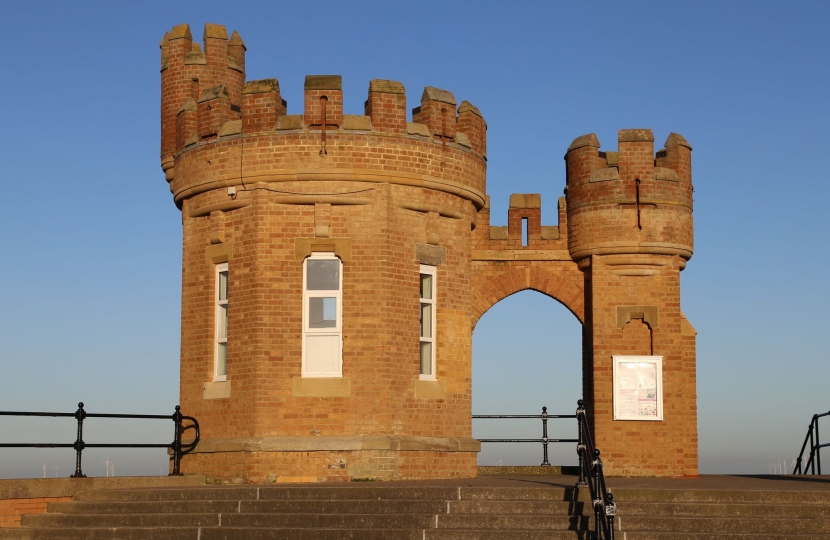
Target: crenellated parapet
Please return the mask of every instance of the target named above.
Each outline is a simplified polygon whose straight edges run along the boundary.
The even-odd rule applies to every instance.
[[[205,29],[205,50],[193,42],[188,25],[177,26],[162,40],[162,166],[179,206],[184,198],[206,191],[250,183],[332,179],[392,183],[427,187],[458,195],[472,202],[478,210],[484,205],[486,158],[486,124],[479,109],[465,100],[459,105],[451,92],[427,86],[421,96],[420,105],[412,110],[412,122],[407,121],[406,91],[399,81],[371,80],[362,115],[345,114],[341,76],[337,75],[310,75],[305,78],[302,114],[290,114],[276,78],[244,82],[245,47],[237,32],[228,39],[224,26],[208,24]]]
[[[164,171],[172,170],[174,157],[177,150],[177,136],[178,114],[190,99],[200,102],[204,92],[213,87],[224,86],[228,102],[227,108],[238,118],[245,75],[245,45],[238,33],[234,32],[229,39],[225,26],[206,23],[203,36],[204,50],[198,42],[194,42],[189,25],[177,25],[161,40],[161,71],[162,89],[161,118],[161,164]]]
[[[567,186],[566,190],[569,227],[569,251],[576,262],[592,255],[625,254],[657,254],[678,255],[687,261],[693,254],[691,147],[682,136],[672,133],[661,150],[655,156],[653,131],[646,129],[619,130],[618,151],[600,152],[600,144],[594,133],[575,138],[566,155]]]
[[[512,258],[527,258],[536,255],[543,259],[549,259],[554,256],[542,256],[540,251],[555,250],[559,251],[567,249],[567,219],[565,197],[560,197],[557,202],[558,214],[558,225],[544,225],[542,221],[542,203],[540,194],[521,194],[515,193],[510,195],[508,212],[508,226],[498,226],[490,225],[490,212],[489,197],[485,206],[478,214],[477,226],[473,238],[473,248],[477,250],[506,250],[527,253]]]

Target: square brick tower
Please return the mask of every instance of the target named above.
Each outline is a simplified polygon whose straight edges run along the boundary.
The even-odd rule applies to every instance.
[[[224,26],[207,24],[203,47],[193,41],[188,25],[175,26],[162,40],[161,163],[183,223],[181,410],[201,421],[203,442],[182,463],[184,471],[203,473],[218,482],[473,477],[480,445],[471,435],[471,333],[480,316],[495,303],[518,290],[535,289],[563,302],[585,325],[584,390],[597,441],[611,474],[697,474],[693,331],[679,309],[679,273],[692,253],[690,149],[681,136],[673,135],[655,159],[649,130],[621,131],[619,153],[602,153],[594,136],[579,137],[567,152],[568,196],[559,200],[559,225],[541,225],[541,198],[533,193],[512,195],[508,227],[492,227],[486,194],[486,124],[478,108],[447,91],[427,86],[408,123],[405,88],[396,81],[372,80],[362,115],[344,115],[341,76],[307,76],[302,114],[289,115],[276,78],[245,82],[245,44],[235,31],[229,38]],[[613,419],[611,360],[614,355],[660,355],[664,360],[662,422],[619,422]],[[522,221],[528,221],[527,246],[522,241]]]

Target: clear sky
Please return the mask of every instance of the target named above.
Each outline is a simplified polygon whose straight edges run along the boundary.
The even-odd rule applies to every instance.
[[[682,276],[683,311],[698,331],[698,388],[701,472],[765,473],[773,460],[796,455],[812,414],[830,409],[830,301],[827,209],[830,192],[828,114],[830,110],[830,3],[824,2],[329,2],[45,2],[4,0],[0,5],[0,31],[7,46],[0,58],[2,117],[0,136],[3,247],[8,255],[1,266],[4,305],[0,313],[0,410],[72,410],[81,399],[90,411],[170,413],[177,402],[182,226],[159,165],[159,40],[173,24],[189,23],[197,40],[206,21],[238,30],[247,44],[247,79],[278,78],[291,114],[300,112],[305,74],[343,74],[346,114],[361,114],[370,78],[403,81],[412,108],[425,85],[444,88],[480,107],[488,123],[488,183],[494,225],[505,224],[510,192],[542,193],[545,224],[556,225],[555,201],[564,188],[564,152],[576,136],[595,131],[606,150],[615,150],[617,129],[652,127],[658,148],[672,130],[685,136],[694,147],[696,252]],[[571,412],[580,393],[580,328],[575,318],[557,302],[534,292],[522,292],[498,304],[482,318],[474,335],[474,413],[500,413]],[[0,451],[0,477],[70,473],[72,451]],[[0,441],[74,440],[73,422],[0,420]],[[150,436],[167,443],[172,437],[172,424],[110,427],[90,424],[88,441],[108,433],[124,440]],[[110,453],[118,474],[159,474],[164,453]],[[537,463],[540,450],[488,446],[480,463]],[[88,473],[103,475],[106,452],[88,452]],[[555,463],[572,463],[572,447],[554,451]],[[476,424],[474,435],[495,434],[495,427]],[[524,436],[537,436],[538,425],[529,425]]]

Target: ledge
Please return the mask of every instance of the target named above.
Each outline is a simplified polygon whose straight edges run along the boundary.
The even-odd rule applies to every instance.
[[[296,397],[350,397],[350,378],[323,378],[297,377],[292,379],[292,395]]]
[[[212,382],[207,382],[203,384],[203,399],[207,400],[214,399],[222,399],[229,398],[231,394],[231,381],[216,381]]]
[[[307,436],[239,438],[231,439],[206,439],[200,442],[194,453],[243,452],[301,452],[324,451],[416,451],[461,452],[480,452],[481,444],[478,440],[468,437],[429,437],[368,435],[366,436]]]
[[[473,261],[531,261],[535,260],[550,261],[572,261],[570,253],[566,250],[518,249],[516,250],[472,250],[472,255],[471,257]]]
[[[206,481],[204,475],[142,477],[116,477],[64,478],[6,479],[0,480],[0,499],[19,499],[49,497],[71,497],[79,490],[151,488],[204,485]]]

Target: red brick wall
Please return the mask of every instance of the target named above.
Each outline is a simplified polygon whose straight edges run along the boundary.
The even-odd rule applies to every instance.
[[[40,514],[45,513],[48,503],[55,502],[62,502],[71,501],[73,497],[40,497],[32,498],[4,499],[0,500],[0,528],[15,527],[19,527],[21,522],[21,516],[25,514]]]
[[[605,154],[594,135],[577,138],[566,155],[567,197],[559,201],[559,224],[545,228],[538,194],[511,196],[507,235],[490,227],[490,209],[485,205],[486,125],[477,108],[465,102],[456,110],[452,93],[428,87],[410,126],[406,123],[406,97],[399,82],[373,80],[364,112],[368,121],[344,121],[343,98],[339,76],[307,77],[302,113],[288,117],[275,80],[254,82],[242,98],[244,75],[234,68],[245,49],[237,35],[229,52],[225,27],[207,25],[204,56],[186,26],[174,28],[162,44],[162,165],[183,219],[181,402],[183,411],[200,419],[204,439],[386,435],[463,438],[471,436],[471,334],[476,321],[496,302],[520,290],[533,289],[557,299],[584,323],[583,383],[585,396],[609,473],[622,474],[695,474],[697,465],[694,334],[681,323],[679,273],[693,250],[690,146],[674,133],[656,157],[650,130],[621,130],[618,152]],[[474,452],[344,451],[311,452],[230,452],[187,456],[183,468],[226,480],[238,477],[265,482],[269,476],[330,478],[360,475],[416,478],[475,475]],[[302,257],[297,254],[298,241],[347,239],[351,250],[343,265],[343,377],[351,382],[350,395],[342,397],[294,397],[292,380],[301,376]],[[664,356],[664,423],[614,422],[611,415],[611,354],[650,354]],[[447,257],[438,268],[436,376],[446,392],[439,398],[418,397],[418,268],[415,244],[433,244]],[[213,377],[214,263],[207,258],[218,246],[230,253],[228,372],[230,398],[203,400],[203,385]],[[226,85],[228,97],[201,104],[196,114],[201,140],[175,153],[177,132],[180,146],[193,130],[193,118],[174,119],[183,102],[216,85]],[[619,306],[649,306],[659,312],[659,325],[634,320],[618,328],[616,312]],[[250,132],[218,136],[222,123],[241,117]],[[326,153],[323,148],[321,96],[326,96]],[[522,246],[522,219],[528,219],[528,242]],[[457,143],[458,132],[468,135],[472,149]]]

